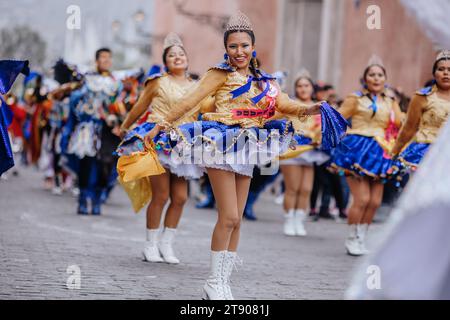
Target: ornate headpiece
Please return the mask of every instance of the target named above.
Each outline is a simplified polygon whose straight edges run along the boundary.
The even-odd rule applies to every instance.
[[[306,78],[312,79],[311,78],[310,72],[307,69],[303,68],[296,74],[296,75],[295,79]]]
[[[249,18],[243,13],[241,11],[237,11],[237,13],[230,17],[230,18],[226,26],[226,31],[253,31],[252,26],[252,25]]]
[[[374,54],[373,54],[369,60],[367,66],[368,67],[375,65],[378,65],[384,67],[384,65],[382,60],[378,55]]]
[[[175,46],[184,47],[183,43],[180,38],[176,33],[172,32],[165,37],[164,41],[163,50],[165,50],[170,47]]]
[[[450,50],[442,50],[442,52],[441,50],[437,56],[435,61],[441,60],[442,59],[446,60],[450,60]]]

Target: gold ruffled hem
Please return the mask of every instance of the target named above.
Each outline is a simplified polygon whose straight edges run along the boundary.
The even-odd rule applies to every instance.
[[[133,208],[136,213],[140,211],[150,200],[152,195],[150,180],[150,176],[160,175],[165,172],[165,170],[159,161],[154,146],[154,142],[150,146],[146,145],[146,150],[141,152],[136,152],[130,155],[120,157],[117,164],[118,180],[126,192],[132,204]]]
[[[340,172],[344,172],[344,176],[362,177],[358,172],[344,168],[339,166],[334,163],[332,163],[327,169],[333,173],[337,174]],[[387,178],[387,175],[383,174],[381,175],[377,175],[370,172],[363,168],[358,164],[357,165],[356,163],[352,165],[360,172],[361,172],[375,180],[375,181]]]
[[[296,146],[295,149],[290,149],[286,152],[283,154],[279,156],[279,160],[285,160],[295,158],[299,156],[299,155],[303,153],[314,149],[315,148],[311,145],[304,145],[300,146]]]

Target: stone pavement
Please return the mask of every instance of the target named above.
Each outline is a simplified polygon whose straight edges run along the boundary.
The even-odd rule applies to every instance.
[[[210,238],[216,218],[215,210],[196,210],[191,199],[188,204],[179,229],[175,249],[181,261],[180,265],[159,264],[144,262],[142,258],[143,242],[145,238],[145,217],[143,213],[134,215],[124,192],[119,187],[115,188],[109,201],[104,207],[102,216],[79,216],[75,213],[77,200],[71,195],[55,196],[43,189],[42,173],[30,168],[20,168],[20,175],[0,182],[0,299],[200,299],[202,286],[208,273]],[[283,216],[281,207],[275,204],[271,195],[265,194],[255,207],[259,220],[255,222],[243,221],[239,254],[245,263],[233,275],[233,294],[239,299],[342,299],[359,259],[345,255],[343,244],[347,231],[346,224],[330,221],[308,222],[306,226],[309,234],[306,238],[283,236],[282,231]],[[80,270],[80,289],[69,289],[67,283],[69,278],[74,276],[73,270]]]

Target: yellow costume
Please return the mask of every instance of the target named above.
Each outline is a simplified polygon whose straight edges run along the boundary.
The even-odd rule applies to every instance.
[[[389,131],[390,125],[399,128],[403,116],[398,104],[395,100],[384,93],[380,94],[375,101],[367,90],[363,90],[349,96],[344,101],[339,111],[346,119],[351,119],[352,127],[347,130],[347,135],[342,142],[334,151],[332,156],[331,167],[333,170],[343,174],[348,174],[363,176],[368,176],[374,179],[381,179],[387,177],[393,164],[392,160],[388,155],[394,142],[395,136],[390,136]]]
[[[412,99],[408,108],[407,119],[400,133],[396,143],[393,149],[393,154],[400,154],[400,160],[405,164],[415,169],[426,153],[430,145],[435,141],[440,130],[447,121],[450,110],[450,101],[440,98],[437,93],[437,87],[435,86],[424,88],[417,92]]]

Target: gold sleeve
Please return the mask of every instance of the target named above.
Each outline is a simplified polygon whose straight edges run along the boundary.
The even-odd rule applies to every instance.
[[[227,76],[226,71],[219,70],[215,69],[211,69],[203,76],[198,85],[194,90],[189,93],[178,102],[173,108],[170,114],[168,114],[164,120],[170,124],[172,124],[181,118],[187,113],[191,114],[194,108],[200,110],[200,102],[209,96],[214,95],[217,90],[225,83]]]
[[[159,87],[159,78],[146,82],[144,89],[138,100],[126,117],[124,121],[121,126],[121,130],[126,130],[147,111],[153,99],[156,94]]]
[[[358,98],[355,96],[348,96],[343,102],[341,106],[338,110],[345,119],[349,119],[350,118],[356,113],[358,106]]]
[[[408,108],[406,117],[406,121],[401,130],[398,136],[395,144],[392,150],[392,155],[397,155],[401,152],[404,147],[413,137],[417,131],[423,112],[423,108],[426,104],[427,100],[426,96],[415,95],[412,99]]]
[[[199,111],[201,114],[206,113],[214,112],[215,110],[215,97],[212,95],[211,95],[207,97],[200,102],[199,107],[200,111]]]
[[[301,116],[306,115],[308,109],[307,105],[289,98],[289,96],[285,93],[281,92],[278,96],[276,102],[276,110],[283,114],[288,115],[296,116],[300,117]]]

